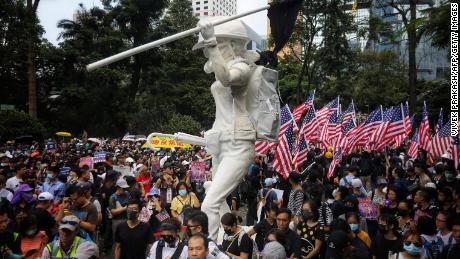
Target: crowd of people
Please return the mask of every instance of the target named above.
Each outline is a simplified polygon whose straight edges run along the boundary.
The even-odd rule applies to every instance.
[[[75,140],[48,145],[37,142],[27,144],[10,141],[0,145],[0,258],[136,258],[162,259],[209,258],[270,258],[274,259],[293,258],[303,259],[310,258],[399,258],[460,259],[460,184],[459,175],[452,161],[446,158],[433,159],[421,151],[417,159],[410,159],[403,148],[387,149],[383,152],[357,151],[343,158],[330,179],[325,176],[332,159],[325,151],[311,147],[301,172],[291,172],[286,180],[272,169],[273,154],[256,155],[243,182],[230,194],[222,208],[219,238],[213,240],[208,233],[208,217],[200,208],[212,179],[212,160],[204,148],[157,150],[143,149],[141,143],[129,142],[114,139],[98,143]],[[194,160],[206,163],[206,177],[202,182],[191,177],[190,165]],[[80,163],[98,152],[104,152],[105,157],[90,165]]]

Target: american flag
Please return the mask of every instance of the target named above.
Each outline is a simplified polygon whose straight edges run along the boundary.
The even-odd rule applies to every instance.
[[[407,137],[410,133],[412,128],[413,122],[413,118],[414,117],[410,118],[408,106],[408,102],[406,102],[403,106],[404,125],[405,129],[405,134]]]
[[[339,106],[339,97],[338,97],[336,98],[330,102],[324,107],[319,110],[318,111],[316,115],[317,115],[320,125],[321,126],[328,122],[329,117],[333,112],[338,110]]]
[[[301,117],[313,104],[315,94],[315,90],[313,90],[313,91],[302,104],[295,108],[294,107],[293,114],[294,119],[297,123],[301,118]]]
[[[418,137],[419,129],[416,129],[415,133],[409,143],[409,146],[407,154],[411,157],[415,159],[417,158],[418,154],[419,143],[418,142]]]
[[[347,136],[348,132],[349,132],[354,128],[356,127],[355,120],[352,118],[350,118],[343,128],[341,130],[337,140],[333,145],[333,149],[334,151],[338,150],[339,147],[341,147],[343,151],[346,151],[348,148],[348,144],[349,144]]]
[[[324,124],[321,129],[319,140],[320,140],[323,147],[326,148],[330,145],[329,139],[328,126],[327,124]]]
[[[279,139],[273,163],[274,170],[281,174],[285,178],[287,178],[292,170],[292,158],[291,154],[293,150],[293,139],[292,141],[293,126],[291,123],[286,129]]]
[[[435,157],[440,157],[445,153],[447,152],[452,142],[452,139],[450,135],[451,124],[451,120],[449,120],[433,137],[431,140],[431,144],[430,153]]]
[[[460,143],[459,136],[455,136],[457,137],[452,137],[452,142],[449,149],[448,154],[450,158],[454,161],[455,166],[458,170],[459,166],[460,156]]]
[[[336,137],[339,132],[337,132],[341,129],[339,127],[338,116],[339,118],[338,109],[337,111],[332,113],[330,117],[327,125],[328,129],[328,138],[330,141]]]
[[[383,137],[384,142],[385,141],[389,141],[393,140],[396,136],[403,134],[405,134],[405,126],[403,118],[403,112],[402,105],[401,107],[397,107],[393,109],[393,112],[392,117],[389,123],[386,131]]]
[[[293,159],[295,167],[296,170],[300,170],[300,169],[307,158],[308,148],[308,144],[304,137],[298,139],[296,149],[294,155],[294,159]]]
[[[298,132],[298,129],[296,124],[291,113],[288,105],[287,104],[281,108],[280,121],[281,119],[280,126],[281,124],[280,129],[279,136],[283,135],[286,130],[289,126],[293,125],[293,130],[294,132]]]
[[[353,100],[352,101],[348,107],[344,112],[340,114],[338,122],[341,123],[341,128],[343,128],[348,122],[350,118],[354,118],[353,119],[356,123],[356,117]]]
[[[350,150],[357,146],[363,146],[365,145],[372,134],[379,126],[381,124],[383,119],[383,115],[382,111],[379,106],[379,108],[370,113],[366,120],[361,124],[360,125],[349,132],[351,141],[351,146],[349,146]]]
[[[436,133],[442,128],[444,124],[443,119],[443,114],[442,109],[441,107],[438,117],[437,124],[435,128],[435,133]]]
[[[370,143],[370,147],[377,150],[380,150],[384,148],[386,144],[387,143],[383,141],[385,133],[391,120],[393,113],[393,108],[391,107],[389,108],[384,110],[383,113],[383,121],[380,125],[372,135],[369,142]],[[382,106],[381,109],[383,109]]]
[[[333,161],[331,163],[329,167],[328,173],[327,174],[327,178],[328,178],[332,177],[336,166],[341,162],[342,158],[342,151],[340,147],[339,149],[334,155]]]
[[[306,139],[307,140],[312,141],[317,140],[319,136],[318,134],[319,126],[319,122],[316,116],[316,112],[314,106],[312,106],[308,111],[305,117],[299,133],[298,138],[302,137]]]
[[[96,152],[94,153],[93,162],[96,163],[105,162],[106,160],[106,152]]]
[[[276,147],[276,143],[268,141],[256,141],[255,146],[255,152],[259,154],[264,154],[275,147]]]
[[[424,102],[424,104],[422,114],[422,121],[420,125],[419,138],[419,144],[422,149],[426,151],[429,151],[430,145],[430,130],[428,116],[428,112],[426,102]]]

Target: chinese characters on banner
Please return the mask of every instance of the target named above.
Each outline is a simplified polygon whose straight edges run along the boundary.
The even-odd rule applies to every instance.
[[[192,183],[193,182],[205,182],[206,180],[206,164],[205,162],[193,161],[190,163],[190,167],[191,173],[190,175]]]

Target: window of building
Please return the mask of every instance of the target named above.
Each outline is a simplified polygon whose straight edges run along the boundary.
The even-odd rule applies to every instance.
[[[208,12],[204,12],[205,17],[207,14],[208,16]]]
[[[204,1],[204,4],[207,4],[208,2],[209,1]]]
[[[208,8],[208,6],[205,6],[204,9],[207,10]]]
[[[200,10],[200,7],[196,7],[196,10]]]
[[[197,0],[196,5],[199,5],[201,3],[198,1]]]

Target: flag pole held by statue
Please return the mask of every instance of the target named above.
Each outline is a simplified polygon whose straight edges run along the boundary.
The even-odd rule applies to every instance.
[[[86,66],[87,72],[115,62],[134,55],[148,50],[183,38],[200,32],[200,27],[196,27],[164,38],[163,38],[125,51],[90,64]],[[243,17],[262,11],[269,9],[270,5],[265,6],[261,7],[248,11],[242,13],[237,15],[228,17],[213,22],[211,23],[215,26]]]

